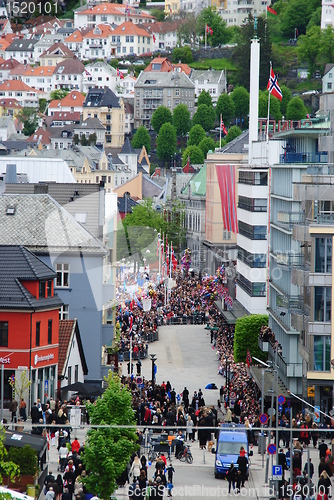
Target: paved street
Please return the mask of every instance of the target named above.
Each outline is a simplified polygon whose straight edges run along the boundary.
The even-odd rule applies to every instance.
[[[219,390],[204,390],[205,385],[210,382],[215,382],[218,388],[225,381],[218,373],[216,352],[211,348],[209,336],[203,325],[190,325],[188,326],[167,326],[161,328],[159,341],[150,345],[150,352],[156,354],[157,360],[157,383],[169,380],[177,393],[181,392],[184,386],[187,386],[191,396],[194,390],[201,388],[207,405],[215,404],[219,396]],[[185,497],[195,500],[229,496],[227,488],[228,483],[221,479],[215,479],[213,473],[215,456],[207,451],[200,450],[196,441],[191,448],[194,458],[193,464],[184,464],[173,458],[173,465],[175,469],[173,498],[178,500]],[[256,446],[251,461],[251,471],[250,478],[241,496],[251,499],[262,498],[270,499],[271,493],[268,487],[264,487],[265,470],[262,466],[262,459]],[[58,456],[56,448],[51,448],[49,456],[50,469],[56,474],[58,463]],[[151,378],[151,363],[148,359],[143,361],[142,372],[146,378]],[[85,440],[86,427],[73,432],[72,437],[76,435],[81,442]],[[318,457],[318,450],[310,449],[311,457],[317,471]],[[117,491],[115,496],[120,500],[127,498],[126,488],[122,488]],[[149,480],[154,472],[154,464],[149,467]],[[314,477],[317,483],[317,472]],[[306,452],[304,452],[304,460],[306,460]]]

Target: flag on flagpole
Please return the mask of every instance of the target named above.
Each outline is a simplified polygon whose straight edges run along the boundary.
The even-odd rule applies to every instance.
[[[175,256],[172,244],[171,245],[171,261],[173,270],[175,271],[177,267],[177,260]]]
[[[206,24],[206,33],[212,35],[213,35],[213,29]]]
[[[251,355],[249,350],[247,350],[247,354],[246,359],[247,367],[250,368],[251,363],[252,365],[252,360]]]
[[[168,275],[169,259],[169,248],[167,234],[166,236],[166,257],[167,269],[167,273]]]
[[[278,15],[276,11],[272,8],[269,6],[267,6],[267,15],[275,16],[276,17]]]
[[[117,69],[117,76],[121,78],[119,79],[124,79],[124,75],[119,69],[118,67]]]
[[[227,135],[228,133],[228,132],[224,124],[223,120],[221,120],[221,128],[224,134]]]
[[[282,92],[278,84],[277,77],[274,73],[272,68],[271,67],[269,82],[268,80],[267,90],[275,97],[281,101],[283,96],[282,93]]]
[[[156,42],[156,38],[154,34],[153,35],[153,42],[155,43]]]

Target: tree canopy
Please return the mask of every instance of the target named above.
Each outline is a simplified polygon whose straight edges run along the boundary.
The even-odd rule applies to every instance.
[[[176,131],[174,127],[169,123],[164,123],[161,127],[157,139],[157,155],[159,159],[163,160],[167,163],[175,152],[177,141]]]
[[[212,34],[207,34],[208,45],[214,46],[214,47],[220,44],[224,44],[228,42],[230,34],[226,28],[226,24],[215,7],[207,7],[209,8],[202,9],[197,19],[197,24],[196,28],[198,34],[204,37],[205,35],[205,26],[207,25],[211,28],[213,32]]]
[[[23,125],[23,134],[27,136],[29,136],[33,134],[36,130],[38,126],[38,120],[37,111],[35,108],[29,107],[24,107],[19,111],[18,115],[18,119]]]
[[[297,96],[292,98],[288,104],[287,109],[286,118],[289,120],[300,120],[305,118],[307,113],[307,111],[303,101],[300,97]]]
[[[281,112],[283,116],[286,116],[287,108],[288,104],[292,97],[292,95],[291,91],[288,87],[284,85],[280,85],[281,91],[283,96],[281,101],[280,102],[280,106]]]
[[[209,137],[206,137],[200,141],[199,146],[199,147],[202,151],[204,155],[204,157],[205,159],[209,150],[210,152],[210,150],[214,152],[215,148],[216,145],[214,140],[213,139]]]
[[[233,91],[231,95],[232,100],[233,100],[235,111],[235,116],[241,120],[246,117],[248,116],[249,110],[249,94],[247,90],[243,87],[236,87]]]
[[[163,106],[159,106],[154,112],[151,119],[151,124],[155,132],[158,134],[162,125],[165,123],[172,123],[172,114],[170,110],[167,107]]]
[[[226,126],[229,124],[234,115],[235,111],[234,107],[234,103],[230,95],[225,93],[222,93],[219,97],[216,106],[216,114],[219,119],[222,114],[222,118]]]
[[[189,133],[188,146],[195,145],[199,145],[202,140],[206,137],[206,134],[204,129],[200,124],[196,124],[190,129]]]
[[[84,462],[86,469],[90,471],[85,480],[88,490],[103,499],[109,499],[117,487],[117,480],[126,468],[131,456],[138,448],[134,414],[132,407],[132,396],[130,391],[122,384],[117,376],[109,372],[107,388],[104,393],[94,404],[88,402],[87,407],[91,426],[87,433],[87,439],[85,445]],[[93,428],[94,424],[105,424],[111,427],[99,428]],[[119,425],[133,425],[133,428],[126,428],[112,427]]]
[[[246,360],[247,350],[249,350],[251,355],[263,359],[263,353],[258,346],[258,342],[261,326],[268,325],[268,316],[259,314],[246,316],[237,319],[235,327],[234,342],[234,358],[236,362],[245,362]]]
[[[61,100],[69,94],[69,90],[67,89],[56,89],[50,93],[50,99],[53,100]]]
[[[312,26],[305,35],[301,35],[298,40],[298,55],[300,59],[308,62],[309,68],[310,78],[316,70],[317,62],[317,58],[320,50],[322,37],[321,30],[320,26]],[[329,51],[330,53],[330,46]]]
[[[140,126],[137,130],[132,140],[132,146],[135,148],[142,148],[144,145],[148,153],[150,152],[151,148],[151,139],[149,134],[147,130],[144,126]]]
[[[175,47],[172,52],[172,62],[177,63],[182,62],[180,63],[189,64],[193,62],[193,57],[191,49],[188,45],[183,47]]]
[[[179,104],[174,108],[173,113],[172,122],[178,136],[182,136],[186,135],[189,131],[191,123],[190,120],[190,113],[187,106],[184,104]]]
[[[268,91],[260,91],[259,100],[259,117],[264,118],[268,117],[267,116],[268,110],[268,95],[269,95]],[[270,100],[270,116],[275,118],[273,119],[278,120],[282,119],[282,115],[280,107],[280,101],[275,97],[271,95]]]
[[[202,150],[199,146],[188,146],[185,150],[182,157],[182,164],[184,167],[187,163],[188,159],[189,156],[190,162],[190,163],[195,164],[203,164],[204,162],[204,154]]]
[[[198,97],[197,104],[198,106],[202,104],[204,104],[210,107],[214,104],[212,104],[212,99],[210,94],[208,91],[202,90],[202,91]]]
[[[227,136],[225,138],[225,143],[227,143],[233,140],[240,135],[241,135],[242,131],[241,130],[238,126],[235,125],[229,128]]]
[[[193,116],[193,125],[197,125],[198,124],[202,126],[205,131],[209,131],[209,130],[213,129],[215,116],[215,113],[212,107],[210,107],[205,104],[200,104],[197,108],[197,110]]]
[[[290,37],[294,36],[295,28],[298,29],[299,35],[306,33],[306,28],[310,20],[311,16],[315,9],[315,2],[308,0],[289,0],[282,11],[281,17],[281,29],[284,36]]]

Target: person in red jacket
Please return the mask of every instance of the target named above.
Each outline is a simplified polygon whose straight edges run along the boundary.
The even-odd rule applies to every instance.
[[[71,444],[72,453],[75,452],[79,453],[80,448],[80,444],[76,436]]]

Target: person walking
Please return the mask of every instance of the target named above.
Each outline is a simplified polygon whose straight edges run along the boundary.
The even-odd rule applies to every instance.
[[[140,475],[141,466],[141,462],[138,456],[136,455],[134,459],[131,467],[130,474],[133,474],[133,477],[134,481],[138,480]]]
[[[247,477],[248,459],[247,460],[245,449],[241,447],[239,455],[237,462],[238,466],[238,479],[237,484],[238,492],[240,492],[240,485],[244,488],[244,484]]]
[[[318,447],[319,451],[319,457],[321,461],[321,458],[326,458],[326,454],[328,447],[323,438],[322,440]]]
[[[16,422],[17,420],[17,412],[18,404],[14,397],[13,398],[9,406],[9,410],[11,413],[11,422]]]
[[[194,426],[192,419],[190,415],[188,415],[186,425],[186,432],[187,440],[194,442],[193,433],[193,424]]]
[[[231,464],[227,473],[227,478],[229,486],[229,493],[231,493],[231,484],[233,488],[233,491],[235,491],[235,485],[237,481],[238,472],[232,461]]]
[[[21,420],[25,422],[27,419],[26,407],[26,403],[22,397],[21,399],[19,408],[19,412]]]

